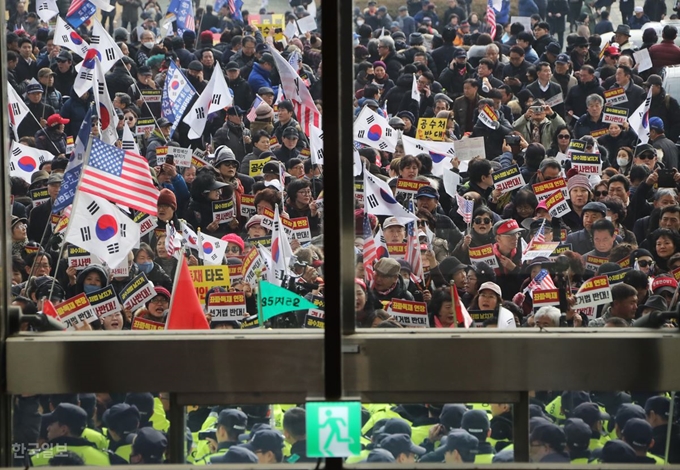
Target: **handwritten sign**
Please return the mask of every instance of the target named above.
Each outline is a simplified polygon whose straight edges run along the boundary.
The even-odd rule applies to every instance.
[[[517,164],[510,167],[505,168],[493,173],[492,174],[495,189],[501,190],[501,195],[522,187],[526,184]]]
[[[416,131],[416,139],[438,141],[443,141],[444,134],[446,130],[447,118],[419,118]]]

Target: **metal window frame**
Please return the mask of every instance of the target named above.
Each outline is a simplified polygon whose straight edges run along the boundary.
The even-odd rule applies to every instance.
[[[7,339],[9,277],[3,271],[0,292],[0,347],[3,373],[0,394],[0,467],[10,464],[12,395],[24,393],[59,393],[163,390],[171,393],[170,420],[182,422],[184,405],[223,402],[257,403],[270,402],[301,402],[313,395],[337,400],[350,396],[369,402],[414,402],[491,401],[515,403],[515,446],[517,460],[528,460],[528,391],[539,389],[680,389],[679,344],[675,332],[606,331],[506,332],[470,331],[405,331],[380,334],[354,330],[354,238],[352,156],[352,82],[347,69],[352,69],[352,1],[324,0],[322,22],[324,37],[324,133],[326,150],[325,181],[325,272],[327,285],[337,287],[326,291],[328,309],[325,332],[265,331],[188,333],[161,332],[17,334]],[[171,456],[173,462],[182,463],[183,427],[173,426]],[[11,226],[7,184],[0,193],[5,227]],[[0,255],[0,262],[8,266],[11,243],[6,230],[0,232],[5,248]],[[3,100],[7,99],[6,67],[1,69]],[[2,112],[4,142],[9,142],[7,114]],[[328,460],[326,468],[341,468],[342,462]],[[137,361],[121,360],[121,351]],[[1,35],[0,46],[6,51],[6,37]],[[7,179],[7,168],[1,165],[0,175]],[[519,465],[503,468],[537,468]]]

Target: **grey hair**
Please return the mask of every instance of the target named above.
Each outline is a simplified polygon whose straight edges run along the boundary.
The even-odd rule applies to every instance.
[[[495,44],[490,44],[486,46],[485,53],[489,51],[489,50],[493,50],[497,53],[500,53],[499,47]]]
[[[383,45],[388,47],[391,52],[395,50],[395,46],[394,39],[388,36],[380,38],[379,39],[379,45]]]
[[[561,314],[560,310],[555,307],[548,306],[542,307],[534,314],[534,320],[537,321],[541,318],[545,317],[549,318],[551,322],[553,327],[559,327]]]
[[[678,195],[677,191],[673,188],[659,188],[655,194],[654,196],[654,200],[657,201],[661,199],[662,197],[667,196],[671,196],[676,200],[678,199]]]
[[[586,105],[588,106],[592,103],[596,101],[602,106],[604,105],[604,100],[600,95],[596,94],[590,94],[586,99]]]

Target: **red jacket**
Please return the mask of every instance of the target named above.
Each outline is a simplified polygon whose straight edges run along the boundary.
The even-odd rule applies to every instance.
[[[676,46],[672,40],[663,40],[661,43],[651,46],[649,50],[650,55],[654,67],[662,67],[680,64],[680,47]]]

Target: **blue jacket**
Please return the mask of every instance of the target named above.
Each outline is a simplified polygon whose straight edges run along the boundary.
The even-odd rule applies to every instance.
[[[533,0],[519,0],[519,16],[525,17],[529,17],[534,14],[538,14],[539,10],[536,4]]]
[[[278,87],[272,85],[270,76],[270,72],[266,70],[258,63],[254,63],[252,70],[248,78],[248,83],[253,91],[257,91],[262,87],[269,87],[273,89],[275,96],[278,94]]]
[[[84,100],[78,96],[73,88],[70,94],[70,98],[65,102],[61,108],[60,113],[61,117],[71,120],[67,125],[66,123],[64,132],[66,136],[77,136],[81,124],[84,120],[93,100],[92,90],[90,88],[87,100]]]
[[[507,24],[510,19],[509,13],[510,13],[510,0],[503,0],[502,3],[500,12],[496,13],[496,20],[497,24]]]
[[[183,207],[187,204],[190,198],[190,193],[185,181],[181,175],[177,174],[171,181],[170,183],[163,183],[161,187],[171,190],[175,194],[177,201],[177,208]]]

